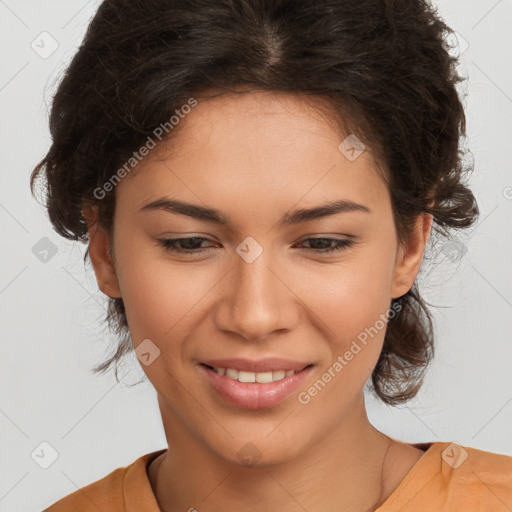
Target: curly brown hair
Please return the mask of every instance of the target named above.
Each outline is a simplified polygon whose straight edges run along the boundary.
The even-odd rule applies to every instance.
[[[32,172],[30,183],[32,194],[38,176],[45,176],[46,208],[55,230],[65,238],[87,242],[88,232],[82,209],[87,205],[96,207],[99,224],[111,234],[115,200],[113,190],[100,199],[94,191],[103,186],[120,166],[189,98],[215,91],[217,95],[257,90],[288,92],[313,98],[345,133],[354,133],[373,153],[389,188],[398,241],[407,241],[417,215],[427,212],[433,216],[433,230],[445,238],[451,229],[468,228],[480,215],[475,198],[464,180],[473,167],[464,160],[459,138],[465,134],[465,113],[456,86],[462,79],[457,72],[458,58],[450,53],[446,38],[455,33],[445,24],[434,7],[423,0],[108,0],[100,5],[53,98],[50,116],[51,147]],[[434,352],[432,316],[415,283],[409,292],[391,302],[401,305],[397,314],[388,321],[383,350],[370,380],[375,394],[387,404],[398,404],[416,396]],[[115,353],[92,371],[105,373],[115,362],[116,374],[119,361],[133,350],[122,298],[109,298],[106,322],[117,338]],[[180,131],[177,125],[166,137],[173,137]]]

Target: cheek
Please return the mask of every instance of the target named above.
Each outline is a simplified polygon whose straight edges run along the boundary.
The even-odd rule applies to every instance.
[[[372,244],[362,248],[343,264],[331,269],[322,276],[316,276],[318,285],[315,292],[310,292],[305,302],[311,304],[316,314],[320,318],[325,339],[329,340],[331,355],[322,368],[321,382],[318,386],[321,390],[324,382],[327,389],[321,393],[323,397],[319,402],[329,403],[335,410],[339,410],[343,402],[354,398],[370,376],[381,352],[387,326],[386,317],[391,305],[391,297],[390,293],[394,255],[385,244]]]
[[[326,280],[314,305],[324,325],[323,332],[330,345],[330,356],[318,370],[314,380],[304,389],[298,399],[308,413],[303,418],[314,426],[317,417],[323,417],[323,429],[327,431],[339,422],[345,411],[349,411],[372,373],[381,353],[387,325],[385,316],[390,306],[389,286],[384,267],[379,269],[375,265],[370,269],[353,265],[345,275],[340,275],[339,279]]]
[[[174,339],[178,339],[188,331],[187,326],[194,321],[195,309],[211,287],[207,285],[208,280],[202,278],[202,274],[198,272],[193,275],[189,275],[177,266],[173,266],[163,261],[157,261],[148,266],[135,267],[130,271],[130,265],[126,266],[126,273],[123,277],[122,293],[131,334],[135,345],[138,339],[153,338],[161,343]]]
[[[360,251],[344,264],[339,264],[336,268],[330,269],[322,276],[316,275],[317,287],[312,289],[307,296],[307,301],[324,322],[328,325],[336,337],[337,342],[343,346],[366,328],[371,328],[379,318],[381,314],[385,314],[391,304],[392,260],[387,254],[378,255],[378,251],[368,248],[369,257],[364,256],[365,251]]]
[[[208,288],[200,270],[191,271],[186,265],[173,264],[166,258],[164,250],[150,245],[147,239],[141,240],[139,236],[124,236],[120,233],[118,245],[120,248],[117,259],[117,274],[132,339],[135,347],[145,338],[154,339],[159,346],[166,340],[178,337],[180,332],[184,330],[183,326],[190,322],[190,314],[194,307],[207,292]]]
[[[197,334],[204,323],[210,309],[211,301],[216,292],[216,287],[222,284],[229,267],[179,262],[168,257],[163,249],[148,246],[147,240],[137,240],[135,236],[125,237],[124,251],[119,251],[118,264],[118,276],[132,342],[135,349],[144,339],[150,339],[160,350],[159,363],[142,367],[156,388],[166,379],[166,373],[187,377],[186,373],[190,368],[190,352],[197,342]]]

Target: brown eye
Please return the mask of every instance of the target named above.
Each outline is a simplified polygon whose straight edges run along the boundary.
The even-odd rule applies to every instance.
[[[336,251],[341,251],[347,248],[352,246],[354,242],[350,240],[345,240],[321,237],[315,238],[309,238],[302,241],[305,242],[309,242],[313,241],[313,245],[319,245],[319,248],[311,247],[305,249],[310,250],[321,253],[328,253]]]
[[[158,239],[159,244],[164,247],[165,250],[173,252],[191,254],[195,254],[203,252],[210,248],[198,248],[197,246],[204,242],[208,241],[208,239],[201,237],[188,237],[190,238],[166,239]],[[179,246],[183,246],[186,248],[180,248]]]

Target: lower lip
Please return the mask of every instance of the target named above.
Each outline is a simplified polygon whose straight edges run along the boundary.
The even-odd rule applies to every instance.
[[[302,383],[313,368],[310,366],[283,379],[270,383],[245,383],[220,375],[208,366],[201,364],[199,365],[213,387],[222,398],[230,403],[243,408],[251,409],[270,408],[280,403],[290,396]]]

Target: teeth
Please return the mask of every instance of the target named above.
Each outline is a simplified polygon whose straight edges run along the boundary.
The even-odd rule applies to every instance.
[[[273,372],[269,371],[270,372],[263,372],[255,374],[256,376],[256,382],[261,383],[269,383],[273,381]]]
[[[238,381],[239,373],[237,370],[228,368],[225,372],[225,376],[231,378]]]
[[[238,374],[238,380],[241,382],[255,382],[256,380],[256,374],[252,372],[243,371],[239,371]]]
[[[279,370],[275,372],[272,372],[273,380],[280,380],[284,378],[286,373],[284,370]]]
[[[295,370],[282,370],[254,373],[256,372],[241,371],[235,370],[237,369],[214,367],[215,372],[219,374],[240,382],[253,383],[268,383],[277,381],[294,374]]]

